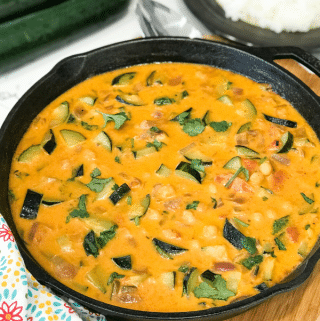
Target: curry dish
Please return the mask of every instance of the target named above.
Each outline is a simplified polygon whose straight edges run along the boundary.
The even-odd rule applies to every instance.
[[[9,196],[12,212],[18,231],[32,255],[53,277],[69,287],[89,297],[114,305],[138,310],[172,312],[198,310],[227,304],[261,292],[285,279],[306,257],[317,241],[320,229],[319,217],[320,155],[319,141],[315,133],[298,112],[285,100],[273,92],[269,85],[256,83],[240,75],[208,66],[177,63],[162,63],[137,66],[110,72],[88,79],[57,98],[36,117],[20,142],[12,162],[9,185]]]

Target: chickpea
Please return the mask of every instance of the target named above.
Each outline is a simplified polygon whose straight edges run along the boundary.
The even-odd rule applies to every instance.
[[[265,176],[266,176],[270,175],[272,171],[272,167],[270,163],[269,162],[265,162],[261,164],[260,167],[260,172]]]
[[[203,237],[209,239],[211,239],[216,238],[217,234],[218,231],[216,226],[210,225],[208,226],[204,226],[203,231]]]
[[[183,221],[187,224],[194,224],[195,222],[195,218],[191,211],[190,211],[184,210],[186,211],[183,211],[182,217]]]
[[[263,174],[260,172],[256,172],[252,174],[250,178],[250,182],[254,185],[259,185],[262,181],[264,178]]]
[[[217,192],[217,188],[214,184],[210,184],[209,187],[209,192],[212,194],[216,194]]]

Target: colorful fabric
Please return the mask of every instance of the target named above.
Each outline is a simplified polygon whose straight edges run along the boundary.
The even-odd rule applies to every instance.
[[[46,287],[38,283],[36,279],[26,269],[23,261],[12,233],[4,219],[0,213],[0,321],[53,321],[57,320],[70,321],[106,321],[105,317],[91,312],[77,303],[69,299],[59,297],[54,294]]]

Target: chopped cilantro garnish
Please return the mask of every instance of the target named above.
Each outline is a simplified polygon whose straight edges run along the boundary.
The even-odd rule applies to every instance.
[[[105,127],[108,122],[113,121],[115,122],[115,126],[114,127],[115,129],[119,129],[129,118],[127,114],[125,112],[121,112],[116,114],[106,114],[102,112],[98,111],[103,117],[105,122],[103,127]]]
[[[71,212],[69,214],[66,219],[66,223],[68,223],[69,222],[71,218],[79,217],[80,218],[85,218],[89,217],[89,214],[86,209],[86,195],[81,195],[79,199],[78,208],[79,209],[75,209]]]
[[[242,239],[242,244],[247,251],[252,255],[256,253],[257,251],[256,243],[256,239],[254,238],[248,237],[244,237],[246,238]]]
[[[90,175],[93,179],[94,178],[101,175],[101,171],[97,168],[95,168]]]
[[[185,273],[189,271],[189,266],[187,265],[183,265],[179,267],[178,271],[184,273]]]
[[[125,277],[125,275],[118,274],[117,272],[113,272],[109,277],[107,282],[107,286],[108,285],[112,284],[115,279],[120,279]]]
[[[230,188],[229,187],[239,174],[242,172],[244,173],[246,181],[250,180],[249,179],[249,171],[245,168],[241,166],[228,181],[225,185],[226,188]]]
[[[217,200],[215,198],[211,197],[211,200],[213,204],[213,209],[216,209],[217,207]]]
[[[189,135],[190,136],[196,136],[200,134],[204,131],[205,127],[205,126],[199,117],[194,119],[189,119],[184,122],[183,127],[183,131]]]
[[[198,204],[201,202],[199,201],[193,201],[192,203],[188,204],[187,204],[186,208],[187,210],[191,209],[195,209],[196,210],[198,206]]]
[[[233,221],[236,223],[245,227],[248,227],[250,225],[237,218],[233,218]]]
[[[305,201],[309,204],[315,203],[314,202],[314,200],[308,197],[303,193],[300,193]]]
[[[284,251],[286,250],[286,248],[284,244],[283,244],[279,238],[278,236],[276,239],[275,237],[275,242],[279,249],[279,250]]]
[[[81,126],[85,129],[90,131],[98,129],[98,126],[96,125],[91,125],[86,122],[82,121],[81,122]]]
[[[119,156],[116,156],[115,158],[115,162],[119,163],[120,165],[121,163],[121,161]]]
[[[282,230],[286,225],[287,227],[287,225],[289,221],[289,215],[288,215],[286,216],[285,216],[279,219],[274,221],[273,226],[273,231],[272,233],[273,235],[277,233]]]
[[[231,122],[223,121],[219,122],[210,122],[209,126],[210,125],[216,132],[224,132],[228,130],[228,129],[232,124]]]
[[[163,132],[157,127],[154,126],[150,128],[151,133],[152,132],[159,133]]]
[[[254,267],[253,266],[260,264],[263,260],[263,256],[261,255],[255,255],[257,256],[250,257],[241,261],[241,264],[247,268],[249,270],[250,270]]]
[[[308,230],[310,228],[310,224],[308,224],[305,226],[305,230]]]
[[[161,142],[157,141],[159,140],[154,140],[153,143],[150,143],[150,142],[145,145],[148,147],[156,147],[154,148],[158,151],[164,146],[162,145],[166,145],[165,143]]]
[[[188,96],[190,95],[188,93],[185,89],[181,94],[181,99],[183,99],[187,97]]]
[[[216,275],[215,279],[214,280],[211,285],[205,282],[200,283],[200,285],[195,288],[193,292],[196,298],[209,298],[215,300],[226,300],[230,297],[234,296],[236,294],[231,291],[227,289],[226,281],[223,279],[221,275]]]
[[[138,216],[136,216],[133,220],[136,226],[139,226],[140,222],[140,217]]]
[[[8,197],[10,202],[12,202],[16,200],[16,196],[15,195],[11,189],[9,189],[8,192]]]
[[[117,190],[119,187],[119,185],[115,184],[114,184],[112,188],[112,190]]]
[[[97,168],[95,168],[90,175],[92,177],[91,182],[86,185],[89,189],[97,193],[101,192],[107,183],[111,181],[113,179],[111,178],[105,178],[107,179],[98,178],[96,177],[101,175],[101,171]]]
[[[191,162],[191,168],[192,168],[198,171],[205,172],[205,169],[203,164],[201,160],[199,159],[192,159]]]
[[[267,159],[267,157],[264,157],[260,159],[259,163],[260,165],[264,163]]]
[[[134,148],[134,138],[131,138],[131,147]]]
[[[72,114],[70,114],[68,119],[67,122],[68,123],[74,123],[76,120],[75,116]]]

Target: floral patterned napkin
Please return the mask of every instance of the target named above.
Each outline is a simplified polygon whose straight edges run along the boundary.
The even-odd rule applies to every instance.
[[[23,261],[12,233],[4,219],[0,213],[0,321],[53,321],[57,320],[72,321],[106,321],[105,317],[88,311],[77,303],[69,299],[59,297],[54,294],[46,287],[38,283],[36,279],[26,269]]]

